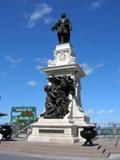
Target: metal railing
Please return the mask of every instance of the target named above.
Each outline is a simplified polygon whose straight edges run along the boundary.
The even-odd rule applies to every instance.
[[[32,126],[31,125],[31,124],[27,126],[21,130],[16,132],[16,133],[12,135],[11,139],[12,139],[19,136],[19,134],[23,132]],[[27,133],[27,135],[26,138],[28,135]]]

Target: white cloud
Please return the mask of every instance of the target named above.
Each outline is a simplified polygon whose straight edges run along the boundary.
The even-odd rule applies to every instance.
[[[41,58],[37,57],[35,59],[36,62],[40,62],[41,60]]]
[[[94,10],[102,7],[105,1],[106,0],[94,0],[91,4],[91,1],[88,5],[89,9],[93,9]]]
[[[23,4],[27,2],[27,0],[16,0],[16,3],[23,3]]]
[[[100,110],[99,109],[98,114],[105,114],[107,112],[104,110]]]
[[[80,65],[82,67],[86,74],[87,75],[91,74],[93,72],[93,68],[88,64],[86,63],[84,63]]]
[[[116,83],[120,83],[120,79],[117,79],[113,81]]]
[[[36,62],[44,64],[45,63],[47,63],[48,59],[45,57],[41,58],[37,57],[35,59]]]
[[[45,57],[41,58],[37,57],[36,56],[35,61],[37,64],[36,65],[36,69],[41,71],[42,68],[46,65],[47,65],[48,59]]]
[[[8,74],[5,72],[0,72],[0,76],[6,76]]]
[[[86,112],[89,114],[94,114],[95,112],[95,110],[94,109],[90,109]]]
[[[96,114],[97,115],[102,114],[100,115],[105,114],[112,114],[116,112],[112,109],[108,110],[102,110],[104,109],[98,110],[98,111],[93,109],[89,109],[87,112],[87,114]]]
[[[51,17],[45,17],[44,19],[44,23],[47,24],[51,23],[51,22],[55,20]]]
[[[6,59],[11,65],[13,67],[18,64],[22,63],[23,62],[23,58],[13,58],[12,56],[8,56],[7,54]]]
[[[45,3],[41,4],[38,4],[34,11],[29,16],[28,13],[25,17],[28,21],[28,26],[27,24],[28,28],[33,28],[36,24],[38,21],[42,19],[45,23],[49,23],[53,20],[52,19],[49,15],[49,13],[53,10],[51,6],[47,6],[49,5]]]
[[[36,69],[42,71],[40,70],[44,67],[43,66],[38,64],[37,66],[36,64]]]
[[[104,63],[99,63],[101,64],[97,64],[95,67],[95,68],[99,68],[104,67]]]
[[[108,110],[102,110],[98,111],[98,114],[112,114],[116,112],[112,109]]]
[[[118,71],[119,75],[120,73],[120,68]]]
[[[109,115],[110,114],[114,113],[114,110],[110,109],[111,110],[108,110]]]
[[[87,75],[91,74],[93,71],[99,68],[100,68],[104,67],[104,63],[101,63],[93,66],[85,62],[86,63],[82,63],[80,66],[82,67],[86,74]]]
[[[31,87],[35,87],[39,85],[39,83],[34,80],[31,80],[26,83],[26,84]]]

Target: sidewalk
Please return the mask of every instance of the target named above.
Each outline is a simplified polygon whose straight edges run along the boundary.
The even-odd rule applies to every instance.
[[[3,142],[0,145],[0,153],[13,155],[17,155],[31,157],[36,157],[52,160],[56,159],[59,160],[101,160],[105,159],[104,160],[108,159],[108,155],[109,155],[109,159],[118,160],[120,160],[120,143],[116,148],[115,145],[116,139],[99,139],[94,142],[96,145],[89,147],[82,146],[82,144],[80,143],[73,144],[69,145],[67,144],[59,145],[61,144],[42,143],[38,143],[28,142],[24,139],[19,139],[15,141]],[[118,157],[119,155],[119,159]]]

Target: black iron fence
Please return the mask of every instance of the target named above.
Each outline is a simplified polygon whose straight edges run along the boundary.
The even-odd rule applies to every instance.
[[[98,136],[107,137],[116,137],[120,136],[120,127],[115,127],[117,128],[113,127],[104,127],[102,128],[98,128],[97,130]]]

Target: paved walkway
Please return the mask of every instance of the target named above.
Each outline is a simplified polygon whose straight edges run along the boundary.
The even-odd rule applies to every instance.
[[[99,139],[94,142],[96,145],[89,147],[82,146],[82,144],[81,143],[71,144],[72,145],[64,144],[64,145],[45,143],[37,143],[29,142],[25,141],[25,139],[21,140],[19,139],[16,141],[2,142],[0,145],[0,157],[4,157],[5,156],[10,155],[11,159],[15,157],[17,155],[18,157],[19,155],[19,160],[24,160],[25,156],[27,160],[27,157],[32,158],[32,157],[37,158],[33,160],[105,160],[109,158],[109,159],[116,160],[120,160],[120,146],[119,142],[117,147],[115,147],[115,145],[116,139]],[[1,160],[5,159],[6,160],[8,159],[4,158]],[[21,158],[22,156],[22,159],[20,159]],[[33,159],[28,159],[31,160]]]

